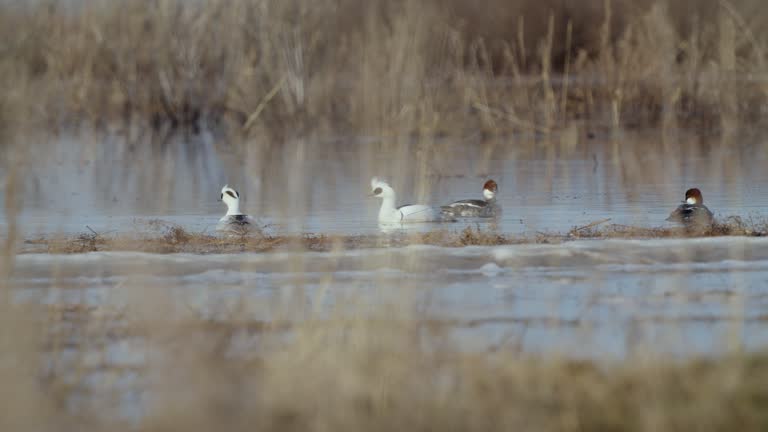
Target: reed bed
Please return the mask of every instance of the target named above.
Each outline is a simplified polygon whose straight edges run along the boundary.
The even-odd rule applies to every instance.
[[[766,58],[766,17],[759,0],[648,1],[590,0],[573,5],[553,0],[488,1],[481,8],[461,0],[443,2],[406,0],[359,2],[350,0],[292,1],[249,0],[192,2],[147,0],[116,2],[94,0],[81,2],[38,1],[0,4],[2,97],[3,119],[14,118],[37,128],[59,130],[76,125],[143,125],[157,128],[216,129],[233,139],[245,136],[279,140],[318,134],[453,136],[508,136],[512,134],[547,134],[573,124],[590,131],[619,128],[692,126],[717,133],[764,121]]]

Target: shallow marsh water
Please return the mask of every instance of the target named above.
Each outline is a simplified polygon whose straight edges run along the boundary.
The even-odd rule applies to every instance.
[[[175,365],[178,345],[201,340],[221,341],[215,330],[222,325],[228,358],[251,358],[296,336],[291,329],[369,317],[396,328],[403,319],[422,324],[436,335],[432,350],[444,343],[469,351],[506,350],[528,354],[552,354],[611,363],[638,355],[682,358],[764,349],[768,342],[768,238],[720,237],[695,239],[572,241],[555,245],[486,246],[455,248],[428,246],[324,252],[291,252],[208,255],[113,252],[62,255],[26,254],[18,256],[13,279],[15,302],[49,305],[64,312],[50,323],[51,341],[58,346],[47,367],[52,373],[72,380],[78,389],[69,400],[71,410],[93,409],[101,415],[140,420],[152,405],[152,394],[164,391],[165,378],[152,375],[157,365]],[[171,328],[187,319],[192,325],[179,340]]]
[[[80,305],[121,309],[132,305],[137,294],[163,290],[160,296],[170,296],[179,302],[167,314],[186,313],[190,308],[205,317],[226,321],[226,312],[246,304],[241,317],[254,321],[293,320],[281,303],[300,305],[298,317],[324,318],[335,305],[360,295],[364,305],[356,314],[379,303],[386,304],[404,296],[411,298],[420,318],[455,327],[457,336],[471,336],[463,341],[474,350],[503,345],[503,340],[517,334],[517,348],[532,352],[551,351],[580,356],[619,358],[639,348],[682,355],[716,353],[729,345],[755,349],[768,344],[768,239],[724,237],[703,239],[574,241],[558,245],[528,245],[448,248],[427,246],[320,253],[290,252],[228,255],[156,254],[106,252],[66,255],[28,254],[18,257],[14,280],[19,301],[61,305]]]
[[[78,383],[85,393],[69,398],[73,410],[99,405],[100,393],[110,398],[120,415],[136,420],[150,403],[143,367],[159,356],[173,356],[130,329],[133,315],[160,313],[168,321],[193,316],[208,323],[279,323],[277,338],[290,337],[292,323],[350,316],[380,316],[382,307],[399,307],[403,316],[425,322],[465,350],[512,350],[528,353],[554,353],[581,358],[619,360],[640,352],[680,357],[766,348],[768,338],[768,239],[722,237],[697,239],[585,240],[551,244],[449,248],[430,246],[314,252],[287,252],[195,255],[113,252],[61,255],[37,253],[18,255],[12,278],[15,302],[48,305],[66,311],[49,329],[64,341],[51,361],[51,371],[88,370]],[[302,161],[300,175],[290,157],[252,164],[239,161],[208,136],[192,146],[178,140],[146,153],[124,141],[71,138],[58,140],[46,159],[26,171],[20,227],[24,238],[95,231],[101,233],[146,233],[154,219],[179,225],[190,232],[211,232],[225,208],[217,199],[222,184],[237,186],[244,197],[244,209],[261,220],[274,234],[381,234],[384,242],[391,232],[382,234],[376,219],[379,201],[367,197],[370,177],[379,174],[393,181],[402,204],[418,197],[412,159],[375,156],[375,151],[347,150]],[[561,233],[600,220],[643,227],[665,226],[664,218],[679,202],[685,189],[695,184],[703,190],[706,202],[718,217],[762,218],[768,214],[768,157],[760,152],[682,157],[653,152],[642,153],[628,166],[608,152],[583,152],[582,157],[517,156],[502,152],[483,161],[459,145],[456,152],[439,158],[430,169],[422,200],[437,205],[458,199],[479,197],[481,184],[489,177],[498,181],[504,214],[494,223],[480,222],[481,229],[511,234]],[[244,330],[233,337],[234,354],[261,349],[263,340]],[[452,224],[403,226],[402,231],[461,230],[477,221],[462,221]]]
[[[647,137],[628,141],[627,148],[611,156],[607,142],[565,158],[542,152],[520,156],[503,148],[509,143],[497,143],[487,158],[475,154],[476,143],[453,143],[426,162],[428,172],[418,179],[415,173],[419,166],[407,152],[401,156],[382,156],[365,140],[351,140],[333,152],[316,151],[296,162],[290,148],[265,160],[239,159],[207,135],[191,139],[176,139],[151,146],[138,146],[133,142],[109,137],[63,138],[46,145],[46,156],[26,170],[20,228],[26,237],[56,233],[74,234],[94,230],[98,232],[130,232],[147,230],[146,222],[157,219],[178,224],[192,232],[212,232],[226,208],[218,199],[221,187],[225,182],[237,188],[243,197],[242,209],[270,226],[275,233],[369,234],[382,231],[375,219],[380,201],[368,196],[371,176],[382,176],[396,188],[398,204],[421,202],[437,206],[459,199],[480,198],[482,185],[488,177],[497,180],[500,190],[497,198],[505,211],[494,227],[505,233],[566,232],[572,228],[610,217],[612,223],[650,227],[665,226],[664,219],[681,200],[686,189],[695,185],[703,190],[705,201],[719,219],[734,215],[747,219],[768,216],[768,172],[764,168],[768,155],[760,148],[761,139],[749,138],[738,148],[686,154],[663,151],[648,144],[650,151],[629,150],[645,146]],[[405,231],[427,231],[441,228],[460,230],[476,221],[463,221],[453,224],[415,224],[399,227]],[[6,221],[0,216],[0,228]]]
[[[582,356],[624,356],[641,345],[674,354],[717,353],[726,345],[764,346],[765,302],[768,297],[768,242],[758,238],[583,241],[552,245],[523,245],[454,249],[416,246],[393,250],[217,255],[160,255],[106,252],[67,256],[37,254],[18,256],[14,277],[19,301],[77,305],[121,304],[121,294],[141,286],[163,287],[184,305],[208,312],[214,304],[247,300],[253,320],[269,320],[272,301],[301,289],[316,313],[326,302],[356,294],[377,302],[393,287],[409,287],[426,319],[449,320],[468,348],[500,346],[511,337],[523,350],[555,351]],[[190,143],[178,138],[151,152],[114,138],[68,138],[56,140],[48,157],[27,172],[20,226],[25,238],[85,232],[144,232],[155,218],[179,225],[190,232],[211,232],[224,209],[217,197],[224,182],[238,187],[244,197],[244,209],[261,220],[275,233],[376,234],[382,231],[375,219],[379,202],[367,196],[370,176],[384,174],[400,189],[399,202],[404,203],[417,196],[409,159],[379,157],[364,140],[352,143],[358,147],[302,161],[300,175],[287,175],[296,163],[285,155],[254,165],[239,161],[206,134]],[[500,185],[499,201],[505,210],[496,223],[480,222],[480,228],[510,234],[560,233],[610,217],[611,223],[650,227],[660,227],[687,187],[695,185],[703,189],[706,202],[718,217],[760,218],[768,214],[768,171],[763,169],[768,156],[759,152],[704,154],[687,157],[640,151],[629,167],[608,152],[582,151],[583,157],[558,158],[516,157],[508,152],[482,160],[459,144],[454,152],[435,160],[426,177],[430,187],[422,194],[424,201],[437,205],[457,199],[479,197],[483,179],[494,178]],[[477,221],[462,221],[451,224],[414,224],[401,230],[461,230]]]

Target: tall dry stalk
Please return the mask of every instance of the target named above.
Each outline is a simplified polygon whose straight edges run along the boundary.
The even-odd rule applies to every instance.
[[[10,81],[21,75],[30,82],[18,106],[36,127],[49,128],[85,123],[99,125],[117,122],[161,128],[211,128],[237,142],[246,137],[279,141],[305,132],[392,135],[417,133],[420,123],[411,117],[423,101],[439,119],[432,133],[466,136],[480,131],[487,136],[552,129],[555,115],[565,128],[574,119],[615,127],[698,125],[723,122],[709,93],[679,85],[681,72],[708,80],[708,67],[722,63],[725,75],[756,76],[765,72],[764,36],[756,31],[765,21],[753,0],[733,2],[705,0],[684,8],[673,2],[629,2],[622,0],[590,0],[578,7],[551,1],[520,0],[476,10],[457,0],[443,2],[323,0],[322,7],[303,1],[246,0],[203,2],[156,2],[144,0],[130,3],[92,2],[86,7],[68,9],[60,3],[33,2],[22,5],[0,5],[3,38],[2,75]],[[722,91],[745,101],[722,112],[733,112],[736,121],[759,119],[752,108],[767,98],[763,83],[753,82]],[[721,28],[722,32],[698,31],[698,47],[731,43],[732,60],[706,49],[694,54],[685,47],[696,29]],[[734,34],[728,36],[727,21],[732,21]],[[678,116],[680,110],[693,111],[692,116]],[[664,55],[650,57],[661,45]]]

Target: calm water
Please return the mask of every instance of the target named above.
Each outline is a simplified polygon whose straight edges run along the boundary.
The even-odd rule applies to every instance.
[[[643,345],[674,354],[716,353],[728,344],[756,348],[765,346],[768,290],[768,242],[761,239],[716,239],[639,241],[589,241],[552,245],[449,249],[420,247],[322,254],[164,255],[101,253],[69,256],[25,255],[18,258],[14,281],[19,301],[98,305],[125,302],[124,294],[148,286],[162,287],[163,293],[172,292],[182,305],[213,313],[216,305],[247,300],[253,319],[270,320],[273,302],[301,288],[314,312],[323,313],[336,299],[354,295],[382,303],[381,293],[406,286],[426,318],[455,323],[455,334],[467,347],[485,349],[514,339],[516,347],[531,351],[554,350],[581,356],[623,356]],[[417,198],[412,158],[381,156],[362,140],[351,151],[313,152],[302,146],[246,164],[209,137],[196,138],[194,145],[178,139],[149,150],[122,140],[90,138],[65,138],[48,145],[46,156],[26,171],[21,228],[26,237],[64,232],[146,232],[148,221],[158,218],[197,232],[211,232],[225,208],[217,199],[224,182],[239,187],[246,211],[270,225],[275,233],[381,233],[376,217],[380,201],[367,197],[371,175],[386,176],[398,190],[400,204]],[[505,233],[565,232],[574,227],[610,217],[612,223],[659,227],[689,186],[702,188],[707,203],[718,217],[761,218],[768,213],[768,174],[765,154],[747,145],[751,152],[703,154],[691,158],[635,151],[631,165],[604,152],[584,152],[584,157],[565,159],[505,156],[480,160],[464,147],[429,163],[428,188],[422,200],[438,206],[456,199],[479,197],[484,179],[493,178],[500,184],[499,200],[505,211],[496,228]],[[463,229],[474,221],[442,225],[418,224],[403,230]],[[329,293],[319,301],[316,291]]]
[[[467,350],[503,349],[531,353],[548,353],[609,361],[637,354],[681,357],[718,354],[734,350],[760,350],[768,346],[768,238],[711,238],[682,240],[608,241],[577,241],[564,244],[452,248],[413,246],[403,248],[316,253],[280,253],[223,255],[157,254],[104,252],[70,255],[27,254],[18,257],[13,281],[16,302],[96,308],[84,321],[76,312],[70,320],[55,320],[50,330],[58,333],[59,350],[49,368],[65,378],[73,371],[82,371],[77,385],[83,393],[72,396],[72,409],[90,408],[101,415],[140,419],[152,403],[152,391],[162,391],[152,367],[154,361],[176,355],[166,339],[148,340],[125,325],[147,321],[155,331],[166,332],[166,325],[193,317],[224,323],[271,320],[294,323],[307,319],[372,316],[391,318],[391,305],[402,305],[397,313],[444,326],[441,338]],[[279,332],[272,337],[245,330],[231,334],[229,356],[253,355],[291,332]]]
[[[228,312],[245,306],[245,318],[255,320],[321,318],[341,300],[354,299],[373,306],[410,298],[422,319],[444,320],[455,328],[457,339],[473,349],[500,346],[513,335],[516,347],[529,351],[554,351],[589,357],[621,357],[639,348],[676,354],[715,353],[730,344],[755,349],[768,344],[768,238],[711,238],[689,240],[601,241],[579,241],[558,245],[535,245],[453,248],[415,246],[397,249],[358,250],[333,253],[293,253],[213,255],[122,253],[105,252],[62,256],[31,254],[18,257],[15,281],[19,300],[52,304],[106,306],[117,309],[136,306],[137,297],[154,292],[160,297],[173,296],[175,305],[163,313],[183,315],[191,310],[211,319],[226,320]],[[284,315],[280,306],[297,301],[313,312]]]
[[[155,219],[176,223],[191,231],[210,232],[226,209],[218,199],[224,182],[236,187],[243,197],[242,209],[281,233],[379,233],[376,217],[380,200],[368,197],[371,176],[385,177],[397,190],[399,204],[421,202],[437,206],[459,199],[480,198],[484,179],[494,178],[500,185],[498,200],[505,210],[497,228],[506,233],[562,232],[610,217],[612,223],[663,227],[666,216],[680,202],[687,187],[697,186],[703,190],[706,203],[718,217],[735,216],[758,218],[768,215],[768,156],[757,143],[745,143],[740,151],[732,150],[704,154],[672,156],[661,152],[633,152],[615,159],[603,151],[585,151],[582,158],[559,159],[515,156],[514,152],[497,151],[489,160],[478,160],[471,145],[457,146],[457,151],[435,153],[435,161],[427,160],[426,191],[419,196],[414,172],[417,165],[408,154],[401,157],[380,156],[375,150],[366,155],[364,143],[349,142],[354,150],[314,151],[296,161],[291,148],[266,160],[251,156],[248,163],[220,149],[223,144],[199,137],[192,145],[180,139],[152,147],[136,146],[122,140],[70,138],[44,144],[46,157],[26,171],[22,228],[27,236],[58,232],[73,233],[88,232],[87,226],[99,232],[146,231],[146,222]],[[432,230],[434,224],[403,226],[407,230]],[[443,225],[448,229],[462,230],[468,223]],[[0,227],[6,223],[0,215]]]
[[[763,350],[768,344],[768,238],[710,238],[706,239],[579,241],[548,245],[448,248],[417,246],[395,249],[357,250],[328,253],[274,253],[223,255],[155,254],[102,252],[76,255],[27,254],[18,256],[12,282],[15,301],[125,311],[139,316],[161,304],[164,318],[196,316],[227,322],[236,310],[239,319],[293,321],[335,314],[377,314],[384,305],[401,304],[405,314],[444,325],[448,336],[466,350],[507,349],[601,359],[620,359],[639,351],[671,356],[710,355],[733,349]],[[217,201],[222,184],[237,186],[244,198],[243,208],[279,233],[380,234],[376,218],[379,201],[368,197],[370,176],[384,176],[397,188],[399,204],[420,198],[411,155],[381,156],[363,141],[354,144],[355,151],[311,152],[299,146],[265,159],[242,161],[222,144],[204,137],[191,146],[179,140],[148,150],[121,140],[72,138],[44,144],[45,156],[26,169],[20,225],[25,237],[87,231],[145,233],[152,219],[179,224],[190,231],[211,233],[225,206]],[[565,159],[530,156],[520,157],[509,151],[482,161],[464,146],[429,163],[428,190],[421,192],[422,202],[438,205],[465,198],[479,198],[484,179],[493,178],[500,184],[499,201],[505,210],[495,229],[508,234],[560,233],[608,217],[612,223],[657,227],[679,202],[686,187],[700,186],[708,205],[718,217],[764,218],[768,213],[768,158],[757,142],[744,144],[745,151],[685,156],[635,151],[630,164],[599,151]],[[140,336],[121,335],[122,320],[94,323],[112,336],[92,352],[90,326],[74,334],[52,368],[64,371],[93,366],[81,384],[92,396],[72,399],[73,409],[118,394],[120,414],[137,419],[149,401],[140,370],[154,353]],[[237,345],[248,351],[257,345],[245,334]],[[458,231],[475,222],[463,222],[438,227]],[[439,226],[422,223],[403,230],[431,230]],[[103,364],[126,368],[110,372]]]

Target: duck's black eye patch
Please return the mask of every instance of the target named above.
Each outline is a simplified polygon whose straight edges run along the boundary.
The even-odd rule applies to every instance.
[[[224,200],[223,199],[223,193],[221,193],[220,199]]]
[[[228,191],[224,192],[233,198],[237,198],[237,197],[233,192],[228,190]]]
[[[374,189],[373,194],[376,195],[383,193],[382,192],[382,188],[380,187],[376,187],[378,188]]]

